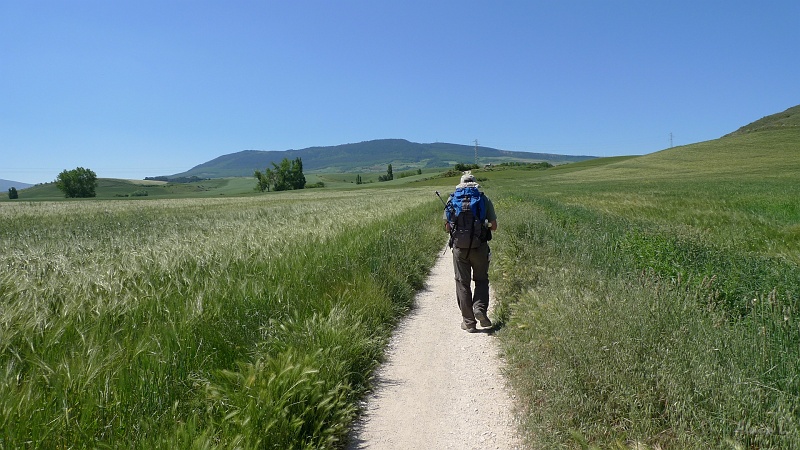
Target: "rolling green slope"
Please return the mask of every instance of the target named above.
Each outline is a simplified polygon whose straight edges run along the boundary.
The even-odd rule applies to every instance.
[[[253,192],[255,184],[252,178],[224,178],[188,183],[169,183],[158,181],[99,178],[96,190],[96,199],[131,199],[204,197],[226,195],[240,195]],[[19,199],[14,201],[43,200],[66,200],[62,192],[56,187],[55,183],[47,183],[38,185],[19,191]],[[84,199],[71,199],[78,202]],[[8,200],[0,197],[0,201]]]
[[[568,168],[570,178],[576,181],[629,180],[662,180],[695,179],[701,177],[722,177],[733,180],[757,179],[761,177],[784,177],[800,171],[800,128],[788,128],[754,133],[731,135],[718,139],[669,149],[643,156],[621,160],[610,165],[604,164],[598,167],[576,165]],[[586,166],[586,170],[577,170]]]
[[[789,108],[782,112],[764,117],[740,128],[727,136],[732,136],[761,131],[780,130],[795,128],[800,128],[800,105]]]
[[[492,279],[498,298],[497,314],[513,384],[523,405],[527,405],[525,431],[531,448],[800,448],[800,437],[800,259],[800,133],[794,109],[756,121],[722,138],[632,158],[597,160],[535,173],[508,172],[485,183],[497,209],[500,227],[493,241]]]

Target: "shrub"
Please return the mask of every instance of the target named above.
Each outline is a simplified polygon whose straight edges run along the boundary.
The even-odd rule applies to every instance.
[[[460,176],[462,175],[462,171],[459,171],[455,169],[451,169],[441,174],[440,177],[445,178],[449,178],[453,177]]]
[[[476,164],[458,163],[454,167],[456,171],[464,172],[465,171],[479,169],[479,165]]]

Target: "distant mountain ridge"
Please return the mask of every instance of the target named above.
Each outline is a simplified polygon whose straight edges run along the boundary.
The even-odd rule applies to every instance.
[[[0,179],[0,191],[6,191],[12,187],[16,188],[18,190],[24,189],[33,186],[32,184],[2,179]]]
[[[221,156],[196,166],[184,172],[166,176],[170,178],[187,177],[213,178],[252,176],[254,171],[270,167],[272,162],[279,163],[284,157],[289,159],[302,158],[304,172],[368,172],[385,171],[388,164],[392,164],[394,172],[420,168],[447,168],[459,162],[472,164],[475,160],[475,146],[444,143],[416,143],[401,139],[381,139],[333,146],[313,147],[298,150],[272,151],[246,150]],[[503,162],[548,162],[555,164],[580,161],[595,158],[591,156],[578,156],[510,151],[478,146],[479,164],[497,164]]]

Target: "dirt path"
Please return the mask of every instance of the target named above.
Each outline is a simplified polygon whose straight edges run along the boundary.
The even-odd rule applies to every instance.
[[[437,260],[425,288],[417,296],[415,309],[400,325],[390,344],[387,361],[378,371],[375,393],[369,398],[364,416],[354,429],[348,450],[377,449],[522,449],[515,435],[511,399],[503,377],[498,344],[489,332],[468,333],[460,329],[460,314],[456,303],[451,254],[449,250]]]

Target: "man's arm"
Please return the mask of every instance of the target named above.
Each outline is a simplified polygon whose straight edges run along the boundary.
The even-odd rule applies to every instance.
[[[497,221],[497,217],[495,211],[494,206],[490,198],[487,196],[485,199],[487,210],[487,218],[490,224],[489,228],[492,232],[498,229]]]

